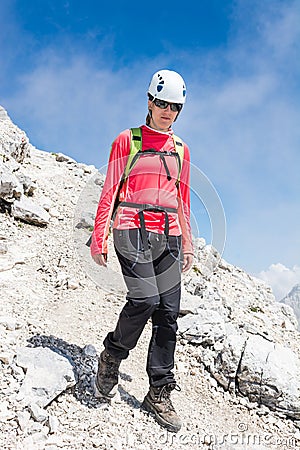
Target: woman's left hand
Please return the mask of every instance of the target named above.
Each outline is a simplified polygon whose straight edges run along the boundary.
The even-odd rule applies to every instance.
[[[183,257],[183,263],[182,272],[184,273],[188,271],[191,267],[193,263],[193,255],[191,254],[184,254]]]

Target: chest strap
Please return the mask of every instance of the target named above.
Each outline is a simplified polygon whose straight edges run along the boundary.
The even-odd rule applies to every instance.
[[[144,204],[124,201],[119,204],[119,206],[123,206],[135,208],[138,208],[138,214],[140,222],[141,238],[144,250],[145,259],[150,257],[150,249],[147,234],[144,215],[144,211],[163,212],[165,215],[165,226],[164,233],[167,239],[169,234],[169,223],[168,212],[173,213],[177,213],[177,208],[159,206],[159,205],[148,204]]]

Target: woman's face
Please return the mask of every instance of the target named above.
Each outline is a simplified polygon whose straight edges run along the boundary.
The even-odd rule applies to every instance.
[[[152,112],[152,116],[150,122],[150,126],[155,129],[159,131],[168,131],[171,126],[179,113],[176,110],[175,112],[171,110],[170,105],[165,109],[162,109],[156,106],[152,101],[148,100],[148,109]]]

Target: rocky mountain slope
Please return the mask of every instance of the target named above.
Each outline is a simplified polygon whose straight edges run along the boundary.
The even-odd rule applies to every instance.
[[[300,284],[296,284],[291,290],[281,301],[283,303],[292,307],[298,321],[298,329],[300,332]]]
[[[194,267],[183,279],[183,292],[176,358],[176,374],[181,390],[172,397],[184,424],[182,429],[176,436],[165,431],[139,407],[148,388],[145,361],[150,333],[150,324],[145,330],[138,345],[122,365],[118,394],[110,405],[94,399],[92,385],[103,338],[113,328],[124,300],[124,286],[112,245],[107,269],[98,268],[91,260],[86,244],[104,177],[94,167],[80,164],[65,156],[40,151],[31,146],[26,135],[12,123],[4,110],[0,108],[0,279],[1,291],[0,318],[0,387],[0,446],[5,449],[152,449],[223,449],[252,450],[297,448],[300,444],[300,418],[299,397],[300,389],[299,334],[295,316],[290,306],[276,302],[269,287],[223,260],[218,253],[201,239],[195,240],[196,255]]]

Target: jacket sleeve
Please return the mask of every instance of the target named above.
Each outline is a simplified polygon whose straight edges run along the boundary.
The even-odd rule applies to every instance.
[[[179,222],[181,227],[182,235],[182,245],[184,254],[194,254],[193,249],[191,228],[190,223],[190,155],[188,147],[184,143],[184,155],[180,177],[178,192],[178,214]]]
[[[105,181],[100,198],[95,219],[91,245],[90,247],[91,255],[100,254],[107,254],[107,243],[111,219],[120,183],[126,164],[130,150],[130,130],[126,130],[120,134],[113,143],[111,148]]]

